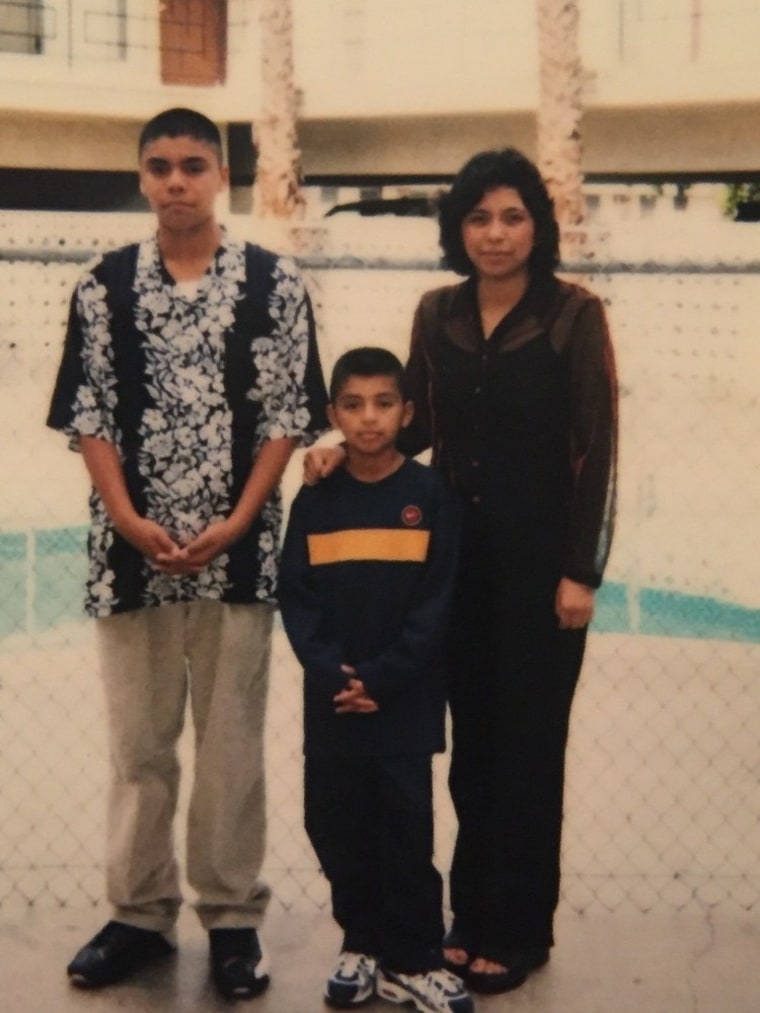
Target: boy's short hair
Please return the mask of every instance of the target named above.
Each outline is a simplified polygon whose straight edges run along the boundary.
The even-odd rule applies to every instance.
[[[162,137],[176,138],[182,136],[189,136],[212,147],[216,152],[221,164],[223,158],[221,134],[217,126],[206,116],[194,110],[177,106],[155,116],[144,125],[139,136],[138,149],[138,158],[142,155],[144,148],[149,144]]]
[[[391,352],[383,348],[370,346],[351,349],[340,356],[333,367],[329,389],[330,402],[334,404],[336,398],[351,376],[369,377],[374,376],[385,376],[393,378],[403,401],[408,401],[408,392],[404,368],[400,360]]]

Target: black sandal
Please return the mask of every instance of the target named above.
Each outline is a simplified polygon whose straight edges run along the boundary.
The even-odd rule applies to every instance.
[[[461,933],[452,928],[445,934],[442,946],[444,951],[443,960],[443,967],[451,973],[464,980],[467,974],[469,965],[472,959],[470,949]],[[457,949],[462,950],[465,954],[465,960],[461,962],[452,961],[446,958],[445,953],[446,949]]]
[[[507,951],[500,959],[493,961],[503,964],[506,970],[491,972],[479,972],[468,969],[465,978],[466,985],[474,992],[482,994],[498,994],[512,990],[522,985],[526,980],[530,973],[547,963],[549,959],[549,949],[545,947],[532,947]]]

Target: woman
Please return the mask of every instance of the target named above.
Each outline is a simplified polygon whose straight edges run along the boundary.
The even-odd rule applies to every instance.
[[[446,265],[466,280],[424,294],[416,311],[407,373],[416,411],[401,448],[413,455],[431,446],[433,465],[443,470],[464,503],[463,539],[449,650],[452,757],[449,782],[459,826],[449,883],[454,923],[445,940],[447,966],[463,977],[472,990],[496,994],[516,987],[549,958],[558,893],[565,750],[571,704],[612,533],[616,447],[616,389],[613,357],[601,301],[585,289],[557,279],[558,229],[551,200],[535,166],[517,150],[508,150],[476,154],[458,173],[440,208],[440,234]],[[330,467],[327,455],[310,462],[313,476]]]

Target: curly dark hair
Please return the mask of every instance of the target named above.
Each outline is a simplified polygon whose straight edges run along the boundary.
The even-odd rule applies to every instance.
[[[461,275],[474,276],[475,269],[464,249],[461,232],[463,219],[479,202],[486,192],[502,186],[517,190],[533,220],[535,229],[535,243],[528,263],[533,280],[546,280],[553,274],[559,263],[559,230],[552,201],[537,167],[524,155],[513,147],[498,151],[484,151],[473,156],[457,174],[449,191],[442,196],[439,203],[439,219],[440,241],[445,266]]]

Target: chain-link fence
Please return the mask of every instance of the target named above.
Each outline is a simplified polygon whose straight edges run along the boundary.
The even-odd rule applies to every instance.
[[[598,262],[584,279],[608,302],[621,379],[621,477],[618,533],[573,714],[567,786],[563,898],[574,910],[727,905],[749,909],[760,904],[760,743],[756,732],[760,699],[760,617],[757,569],[760,505],[760,356],[756,348],[755,316],[760,300],[760,268],[745,261],[714,266],[672,257],[666,265],[650,243],[646,265]],[[84,261],[96,250],[142,236],[149,227],[143,217],[9,214],[0,217],[0,380],[2,421],[0,524],[0,903],[94,903],[101,898],[106,749],[100,685],[95,674],[91,624],[80,616],[86,530],[84,468],[43,425],[61,344],[70,291]],[[337,248],[328,241],[304,262],[320,325],[320,344],[326,372],[345,347],[378,342],[404,355],[413,308],[423,290],[450,280],[438,268],[428,232],[414,242],[406,222],[382,241],[375,236]],[[285,906],[327,903],[327,890],[302,829],[301,784],[300,675],[280,628],[276,634],[268,726],[269,843],[266,873],[278,901]],[[447,868],[456,825],[445,787],[447,758],[436,759],[437,852],[441,869]],[[295,460],[286,478],[286,493],[293,493],[301,465]]]

